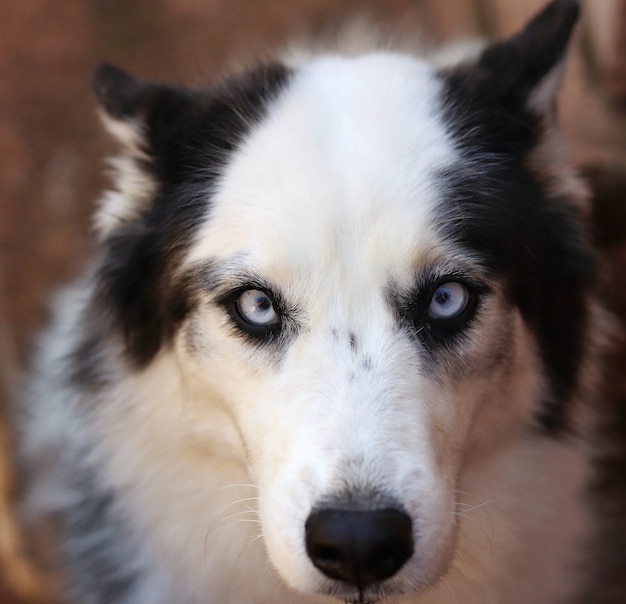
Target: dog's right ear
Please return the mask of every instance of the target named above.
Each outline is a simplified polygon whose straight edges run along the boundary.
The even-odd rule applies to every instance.
[[[166,130],[173,127],[177,120],[177,116],[183,113],[188,107],[191,101],[191,95],[183,88],[155,83],[135,77],[117,67],[110,64],[102,64],[96,68],[92,77],[92,89],[101,109],[105,125],[114,136],[131,150],[139,151],[143,147],[146,152],[162,136],[167,135]]]
[[[167,154],[162,141],[178,140],[174,131],[181,128],[176,125],[187,112],[191,94],[184,89],[155,83],[134,77],[116,66],[101,63],[94,72],[92,78],[92,89],[100,108],[100,114],[105,127],[122,146],[122,153],[109,161],[113,168],[114,188],[106,193],[95,216],[95,227],[103,239],[120,226],[136,221],[149,208],[162,180],[161,173],[167,163]]]
[[[96,227],[103,239],[119,227],[145,218],[158,195],[182,187],[188,192],[194,187],[206,194],[219,168],[245,135],[264,113],[267,103],[276,96],[288,79],[290,70],[280,63],[266,63],[207,88],[195,89],[157,83],[137,78],[112,65],[103,64],[94,71],[92,85],[106,127],[123,145],[123,153],[113,160],[115,189],[106,193],[96,217]]]
[[[112,64],[100,64],[95,70],[92,79],[92,86],[94,94],[107,115],[113,119],[124,120],[131,120],[137,117],[146,106],[146,102],[154,93],[156,86],[138,79]]]

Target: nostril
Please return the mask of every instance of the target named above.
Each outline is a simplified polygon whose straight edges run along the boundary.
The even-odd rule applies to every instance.
[[[396,574],[411,556],[413,552],[412,521],[407,514],[399,510],[390,508],[381,510],[359,511],[336,509],[322,509],[312,513],[307,520],[305,527],[305,537],[307,553],[315,567],[329,577],[354,583],[361,587],[376,582],[382,581]]]
[[[312,540],[310,547],[307,543],[307,552],[316,567],[327,575],[333,578],[341,578],[342,573],[343,555],[342,551],[338,548],[323,544],[317,544]]]

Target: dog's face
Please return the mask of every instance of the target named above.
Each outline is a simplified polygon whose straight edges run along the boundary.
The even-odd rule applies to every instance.
[[[373,55],[357,59],[322,59],[303,69],[277,104],[270,118],[254,131],[226,169],[214,193],[211,211],[186,259],[187,266],[202,270],[207,287],[179,339],[186,367],[193,366],[207,386],[210,398],[226,402],[241,435],[251,474],[259,489],[262,530],[273,562],[292,586],[308,592],[354,593],[316,570],[306,550],[305,527],[312,512],[325,508],[363,511],[391,508],[404,511],[411,520],[414,554],[384,591],[432,583],[447,565],[454,545],[456,491],[465,456],[475,441],[488,445],[478,431],[482,425],[497,438],[531,417],[538,386],[531,376],[535,359],[520,313],[506,299],[500,284],[480,262],[440,233],[438,207],[445,203],[441,177],[460,160],[440,116],[433,112],[442,85],[425,65],[395,56]],[[366,97],[370,80],[377,79],[386,94]]]
[[[150,169],[142,173],[153,187],[131,210],[112,198],[117,216],[101,219],[109,260],[102,272],[102,294],[124,309],[116,320],[125,332],[130,361],[143,367],[164,348],[175,350],[185,383],[193,384],[195,402],[185,413],[200,425],[207,406],[220,408],[233,429],[228,454],[239,459],[258,488],[260,520],[270,559],[288,584],[300,591],[362,601],[430,586],[448,569],[457,539],[456,507],[467,466],[505,441],[540,429],[557,430],[564,420],[564,405],[575,385],[585,313],[582,290],[589,262],[571,198],[563,199],[567,182],[547,164],[540,175],[532,164],[550,128],[555,73],[575,17],[572,3],[556,2],[513,41],[488,49],[475,64],[439,71],[421,61],[385,52],[355,58],[321,57],[295,69],[265,68],[254,76],[254,87],[209,97],[141,83],[106,68],[95,83],[103,105],[115,123],[143,123],[144,142],[128,129],[123,134]],[[145,261],[133,269],[123,254]],[[142,289],[128,292],[131,273]],[[506,56],[518,62],[512,76]]]

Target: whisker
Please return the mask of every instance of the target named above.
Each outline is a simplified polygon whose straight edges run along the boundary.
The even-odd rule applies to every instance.
[[[494,499],[490,499],[479,504],[471,506],[467,508],[457,512],[451,512],[452,514],[459,515],[464,515],[474,510],[479,509],[488,505],[494,501]],[[470,505],[460,502],[455,505],[459,506],[464,505]]]
[[[251,504],[261,499],[257,496],[236,499],[227,503],[227,504],[213,514],[211,524],[206,533],[204,542],[205,568],[208,564],[208,549],[210,540],[215,532],[231,521],[242,523],[246,522],[252,524],[261,525],[261,521],[259,518],[249,517],[247,518],[243,516],[258,515],[258,510]],[[247,509],[241,509],[225,516],[223,514],[236,505],[243,505]],[[254,485],[236,484],[232,484],[221,488],[218,490],[224,490],[228,488],[253,486]]]
[[[481,501],[477,498],[466,492],[458,490],[455,493],[462,496],[467,499],[479,502],[473,505],[462,501],[455,503],[456,510],[449,513],[454,516],[460,517],[463,523],[470,522],[480,530],[489,548],[490,556],[493,556],[493,545],[492,536],[495,530],[493,519],[489,511],[488,506],[496,500],[493,498],[485,501]],[[479,549],[483,549],[484,545],[476,541],[468,532],[462,530],[463,537]],[[489,532],[485,527],[472,513],[476,510],[482,510],[482,518],[487,518],[489,522]],[[480,564],[477,558],[467,551],[464,553],[471,557],[478,564]],[[460,524],[461,530],[464,525]]]
[[[258,486],[254,485],[255,484],[239,483],[233,483],[235,484],[224,485],[217,490],[221,491],[232,488],[250,488],[258,490]]]
[[[243,498],[234,500],[229,502],[224,506],[215,512],[212,517],[215,519],[220,516],[230,508],[240,503],[243,503],[251,501],[257,501],[261,498],[257,497],[251,497],[247,498]],[[257,511],[252,508],[249,505],[248,508],[251,511]]]
[[[217,523],[216,528],[223,525],[224,524],[228,521],[237,517],[240,516],[248,514],[255,514],[258,512],[255,510],[241,510],[239,511],[231,514],[221,519],[220,520],[218,524]]]

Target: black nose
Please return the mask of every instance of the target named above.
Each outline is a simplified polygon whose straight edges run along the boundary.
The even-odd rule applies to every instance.
[[[367,511],[355,511],[336,509],[322,509],[311,514],[306,522],[305,529],[307,554],[316,568],[329,577],[353,583],[360,587],[385,580],[396,574],[413,553],[412,521],[408,515],[396,509],[387,509]]]

